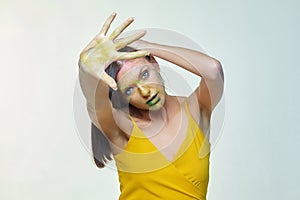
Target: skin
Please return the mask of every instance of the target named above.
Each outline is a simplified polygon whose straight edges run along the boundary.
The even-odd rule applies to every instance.
[[[163,82],[160,77],[159,73],[159,69],[157,63],[155,64],[151,63],[144,58],[139,58],[125,62],[123,67],[127,70],[119,72],[117,81],[119,89],[122,93],[124,97],[130,104],[139,109],[144,110],[158,110],[162,108],[164,104],[166,94],[164,88]]]
[[[213,110],[222,96],[224,79],[221,64],[215,59],[200,52],[184,48],[157,44],[139,40],[146,33],[143,32],[124,38],[116,40],[121,33],[133,20],[131,17],[118,27],[107,38],[106,34],[115,16],[114,12],[106,21],[102,29],[80,54],[79,64],[80,68],[79,72],[80,82],[82,89],[87,101],[87,108],[92,121],[107,137],[111,143],[111,147],[113,154],[119,153],[126,145],[130,136],[133,126],[132,117],[145,134],[167,159],[172,160],[184,138],[187,126],[187,115],[184,108],[184,102],[187,102],[192,116],[204,132],[209,128],[210,117]],[[202,78],[199,85],[193,93],[188,97],[169,96],[165,92],[164,87],[158,75],[159,71],[157,64],[150,63],[143,57],[150,54],[154,56],[161,58],[195,74]],[[120,90],[127,101],[135,107],[133,111],[122,109],[114,109],[108,97],[108,91],[109,87]],[[109,76],[104,71],[109,64],[117,60],[125,60],[126,69],[118,76],[117,83]],[[136,52],[118,52],[118,50],[127,45],[139,50]],[[143,79],[143,73],[145,67],[149,72],[151,78]],[[158,91],[158,97],[153,102],[146,104]],[[125,94],[129,87],[132,87],[130,94]]]
[[[108,30],[110,26],[116,15],[116,13],[112,13],[106,21],[103,26],[101,30],[89,44],[85,48],[80,55],[80,65],[83,66],[84,70],[95,77],[102,80],[111,87],[116,90],[117,89],[116,82],[111,77],[106,74],[105,70],[108,65],[114,61],[118,60],[127,59],[131,59],[145,56],[149,54],[148,52],[144,51],[140,51],[128,53],[124,52],[118,52],[118,50],[124,47],[134,41],[144,36],[146,32],[142,32],[135,34],[114,42],[115,39],[121,34],[123,30],[133,22],[133,18],[128,19],[111,33],[110,36],[106,36]]]

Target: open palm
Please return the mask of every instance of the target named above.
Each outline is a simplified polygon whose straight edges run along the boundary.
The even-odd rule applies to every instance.
[[[83,50],[80,55],[80,66],[87,72],[99,79],[101,79],[113,89],[117,89],[117,85],[114,79],[108,75],[105,71],[109,64],[117,60],[131,59],[145,56],[149,54],[147,51],[125,52],[119,52],[118,50],[122,48],[139,39],[145,35],[145,31],[140,32],[121,39],[116,38],[121,34],[123,30],[133,22],[133,18],[128,19],[119,26],[108,36],[106,36],[110,26],[116,15],[114,12],[106,21],[103,26],[101,30],[87,46]]]

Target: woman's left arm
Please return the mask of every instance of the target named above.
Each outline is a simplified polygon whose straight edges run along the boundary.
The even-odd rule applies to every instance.
[[[133,46],[134,48],[147,50],[152,55],[160,58],[170,62],[187,70],[201,77],[201,81],[199,86],[194,92],[197,97],[201,107],[206,109],[210,113],[211,113],[220,100],[222,96],[223,92],[224,81],[224,77],[221,63],[218,60],[198,51],[180,47],[170,46],[147,42],[140,40],[134,43]]]

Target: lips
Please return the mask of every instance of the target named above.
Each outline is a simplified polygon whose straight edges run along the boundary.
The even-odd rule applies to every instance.
[[[160,101],[160,98],[157,98],[158,92],[150,98],[146,103],[147,104],[150,106],[152,106],[156,104],[156,103]]]

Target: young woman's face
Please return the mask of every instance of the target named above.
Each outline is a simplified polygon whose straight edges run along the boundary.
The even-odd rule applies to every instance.
[[[117,79],[118,88],[128,102],[135,107],[144,110],[158,110],[163,107],[165,101],[166,95],[162,79],[159,73],[159,68],[157,63],[151,63],[145,58],[138,58],[132,60],[126,61],[124,65],[118,74]]]

